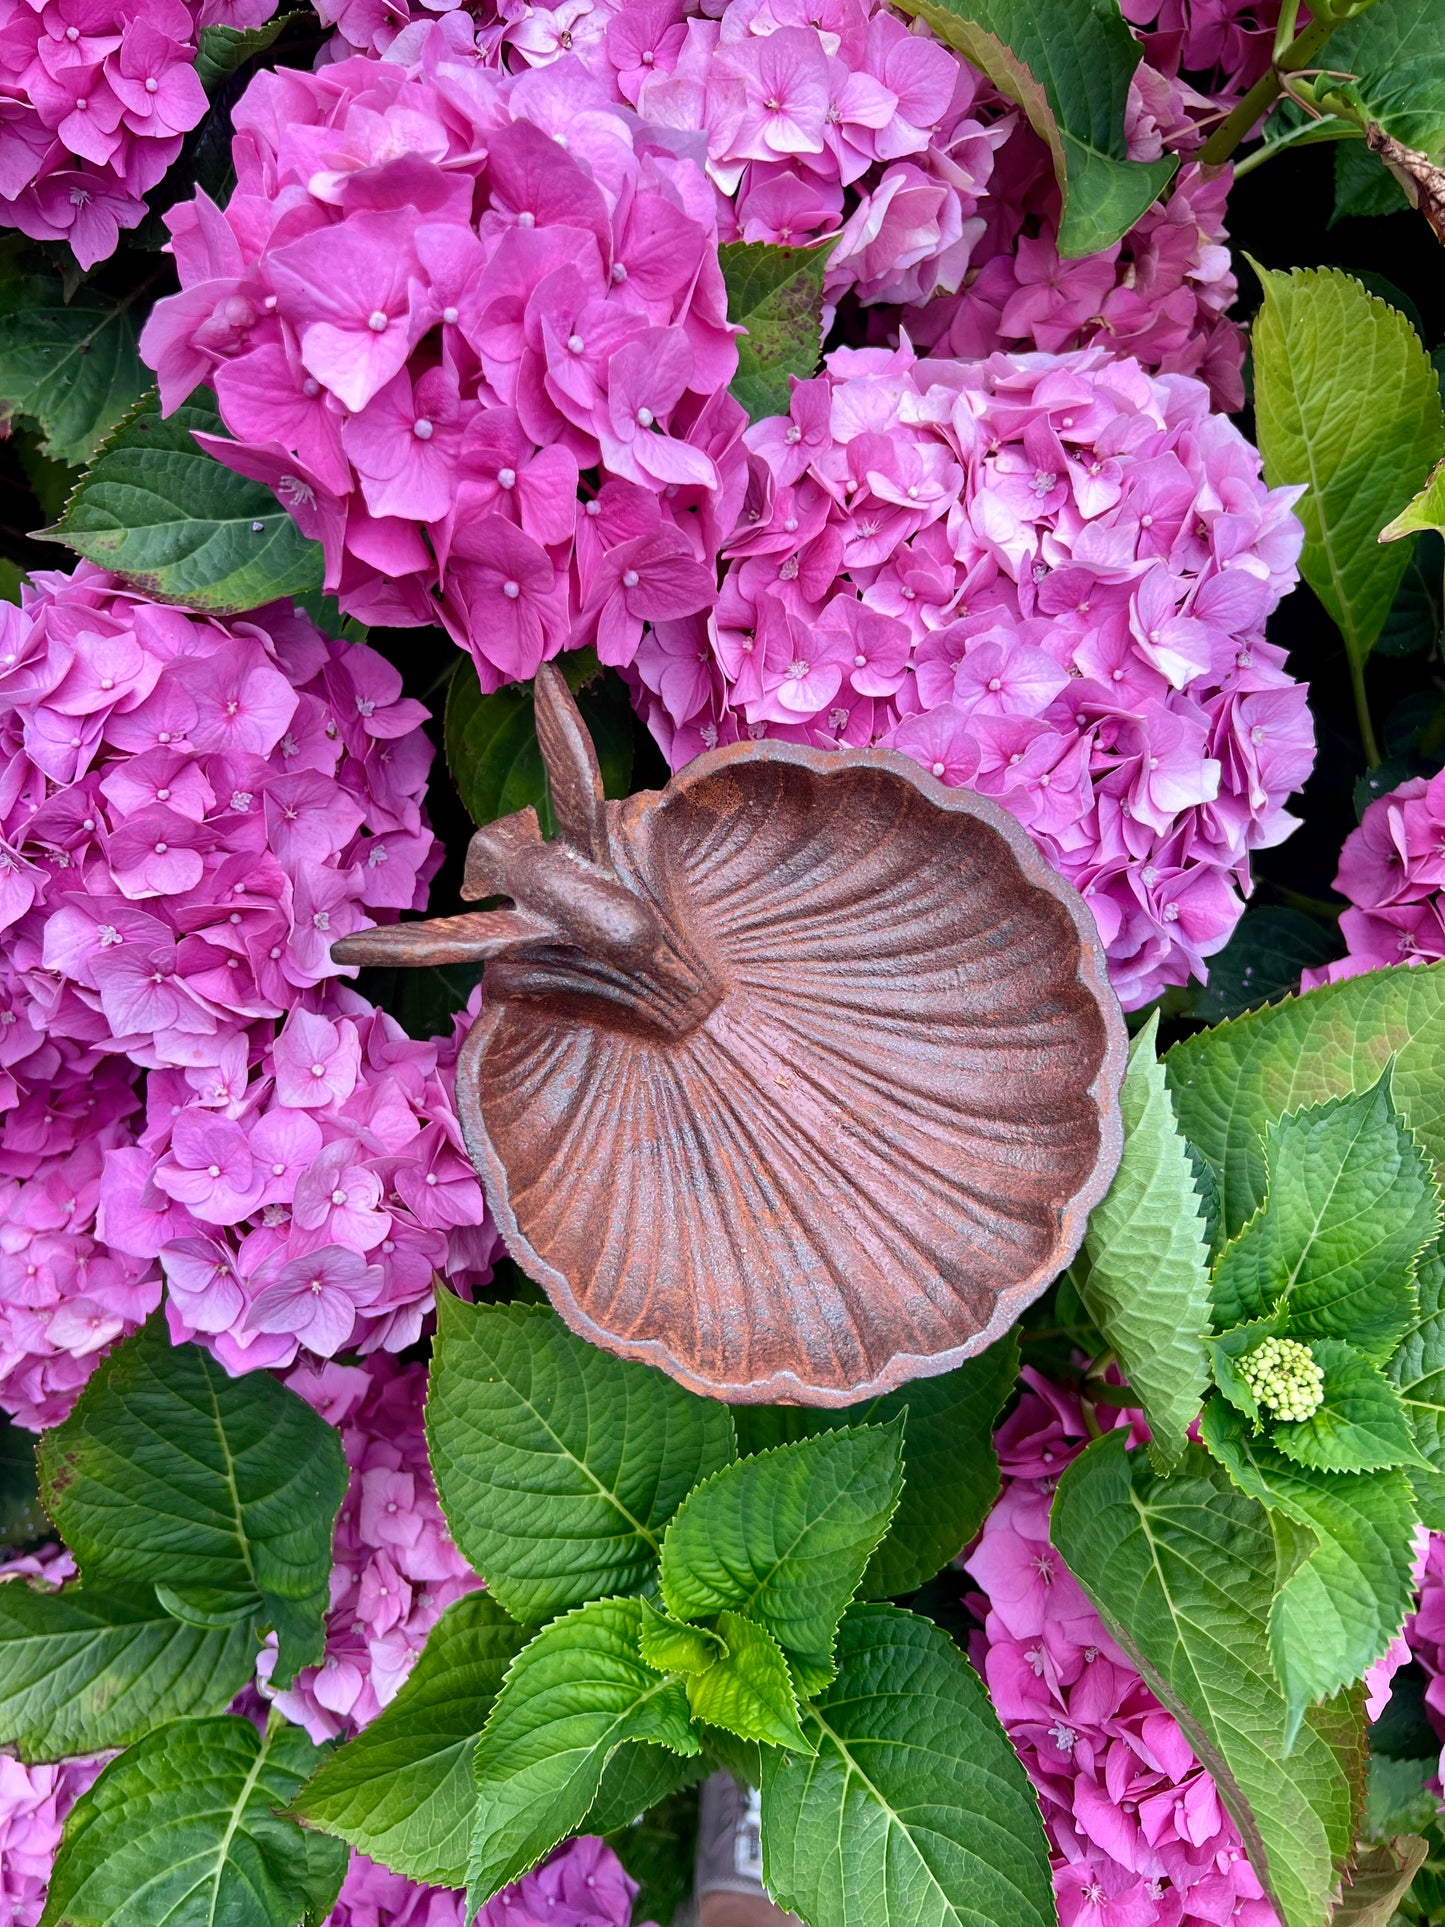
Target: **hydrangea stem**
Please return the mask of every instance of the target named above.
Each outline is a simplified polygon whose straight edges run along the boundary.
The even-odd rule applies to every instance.
[[[1337,24],[1333,17],[1323,15],[1310,23],[1271,64],[1267,70],[1216,130],[1199,154],[1204,166],[1220,166],[1227,162],[1258,121],[1284,93],[1284,76],[1310,66]]]
[[[1350,675],[1360,733],[1369,769],[1377,768],[1382,760],[1374,730],[1367,697],[1364,674],[1364,662],[1350,655]]]

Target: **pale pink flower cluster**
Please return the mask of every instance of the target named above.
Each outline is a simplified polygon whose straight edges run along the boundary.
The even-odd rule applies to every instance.
[[[0,1403],[31,1425],[57,1422],[104,1347],[155,1308],[164,1276],[173,1333],[206,1341],[232,1371],[289,1364],[301,1348],[326,1356],[348,1344],[399,1350],[418,1337],[440,1272],[467,1286],[487,1274],[494,1237],[453,1113],[454,1038],[417,1043],[338,981],[328,950],[334,938],[423,902],[440,853],[421,812],[432,751],[396,671],[367,646],[327,639],[302,614],[278,607],[227,624],[152,602],[84,563],[72,576],[38,576],[20,608],[0,609],[0,1151],[7,1206],[0,1242]],[[145,1131],[135,1141],[135,1066],[148,1067]]]
[[[0,1409],[33,1430],[62,1421],[106,1346],[142,1322],[160,1301],[161,1288],[144,1262],[106,1247],[95,1233],[104,1157],[133,1142],[140,1105],[135,1068],[116,1056],[102,1056],[67,1039],[54,1039],[34,1027],[30,1002],[10,971],[0,971]]]
[[[564,647],[595,641],[604,662],[627,661],[647,620],[693,613],[714,600],[716,549],[733,522],[741,486],[743,410],[726,392],[737,358],[717,256],[715,202],[690,136],[639,122],[574,58],[512,78],[484,65],[468,15],[456,13],[414,26],[384,60],[353,58],[314,73],[261,72],[234,111],[237,187],[224,215],[203,194],[168,215],[183,293],[158,303],[141,338],[168,410],[209,380],[234,441],[201,437],[220,459],[267,482],[326,551],[327,584],[360,620],[406,624],[440,621],[472,654],[485,688],[525,677]],[[582,471],[610,479],[610,514],[577,499]]]
[[[167,1285],[166,1313],[176,1342],[198,1337],[232,1373],[291,1365],[300,1350],[327,1359],[343,1349],[400,1351],[420,1338],[441,1275],[466,1292],[488,1278],[496,1237],[454,1113],[457,1036],[412,1041],[394,1018],[338,985],[322,1011],[298,1008],[235,1080],[220,1072],[200,1085],[183,1071],[153,1071],[147,1081],[147,1122],[137,1146],[108,1156],[101,1188],[100,1231],[113,1250],[156,1261]]]
[[[1057,1479],[1088,1440],[1077,1396],[1026,1367],[1024,1397],[996,1435],[1005,1488],[965,1566],[983,1590],[984,1630],[974,1638],[971,1655],[1039,1795],[1051,1851],[1061,1927],[1276,1927],[1279,1923],[1213,1784],[1182,1732],[1109,1637],[1092,1606],[1049,1542],[1049,1518]],[[1100,1424],[1128,1424],[1131,1415],[1100,1407]]]
[[[52,1765],[27,1766],[10,1755],[0,1751],[0,1927],[36,1927],[43,1913],[52,1864],[59,1847],[65,1817],[76,1801],[95,1781],[109,1756],[77,1758]]]
[[[271,18],[276,0],[0,0],[0,226],[13,227],[35,239],[67,242],[83,268],[90,268],[113,253],[121,230],[135,227],[146,213],[144,198],[180,153],[183,138],[204,116],[208,101],[195,69],[198,35],[207,25],[252,28]]]
[[[449,1537],[429,1470],[422,1417],[428,1372],[423,1364],[403,1365],[381,1353],[360,1366],[301,1365],[284,1381],[338,1430],[351,1475],[337,1524],[324,1661],[299,1673],[291,1687],[267,1695],[287,1718],[303,1726],[317,1744],[365,1726],[395,1697],[437,1620],[448,1605],[480,1584]],[[260,1654],[258,1671],[264,1683],[274,1666],[274,1646]]]
[[[1186,163],[1165,195],[1113,246],[1080,259],[1064,260],[1058,253],[1059,196],[1052,160],[1042,140],[1021,124],[999,153],[969,279],[960,293],[906,309],[901,321],[911,341],[933,354],[977,358],[999,350],[1060,352],[1095,343],[1138,360],[1149,372],[1193,374],[1208,384],[1215,406],[1229,413],[1243,406],[1244,333],[1226,314],[1238,294],[1223,220],[1232,176],[1226,168],[1208,179],[1196,163]],[[1140,66],[1130,98],[1136,109],[1131,150],[1137,159],[1156,159],[1166,145],[1187,149],[1198,144],[1173,88],[1148,66]]]
[[[1367,806],[1359,826],[1345,840],[1333,887],[1350,901],[1339,923],[1348,946],[1346,957],[1321,968],[1304,972],[1303,987],[1309,989],[1388,965],[1430,963],[1445,959],[1445,776],[1411,778]]]
[[[993,797],[1023,823],[1053,866],[1083,892],[1101,929],[1116,990],[1129,1009],[1196,974],[1230,936],[1249,886],[1249,852],[1279,842],[1295,827],[1283,804],[1310,771],[1314,746],[1306,694],[1262,635],[1265,618],[1294,580],[1302,533],[1291,506],[1300,491],[1265,489],[1258,455],[1189,377],[1155,377],[1096,348],[1065,356],[996,356],[983,363],[916,360],[907,348],[835,352],[822,376],[794,386],[790,413],[750,428],[748,492],[716,611],[654,626],[630,670],[644,714],[675,768],[714,744],[769,735],[826,746],[882,744],[904,751],[940,779]]]

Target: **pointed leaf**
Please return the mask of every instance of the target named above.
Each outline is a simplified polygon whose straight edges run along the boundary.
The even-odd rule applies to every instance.
[[[1108,1194],[1090,1216],[1082,1257],[1072,1271],[1088,1313],[1112,1349],[1150,1424],[1154,1454],[1165,1469],[1183,1454],[1188,1430],[1202,1403],[1208,1379],[1202,1335],[1209,1323],[1209,1286],[1204,1227],[1188,1149],[1176,1122],[1164,1072],[1155,1050],[1157,1013],[1133,1040],[1120,1100],[1126,1136],[1120,1165]]]
[[[257,27],[246,28],[212,25],[202,28],[199,36],[195,66],[197,76],[208,93],[213,92],[252,58],[269,48],[296,16],[292,11],[280,11],[271,20]]]
[[[47,1761],[124,1746],[166,1720],[190,1714],[222,1712],[252,1676],[257,1644],[248,1626],[208,1633],[177,1622],[146,1589],[133,1592],[69,1587],[60,1592],[38,1590],[14,1579],[0,1586],[0,1742],[28,1762]]]
[[[1437,1168],[1445,1163],[1445,1085],[1438,1068],[1445,1055],[1445,964],[1368,973],[1244,1016],[1175,1044],[1164,1060],[1179,1122],[1190,1144],[1214,1170],[1222,1233],[1234,1236],[1263,1201],[1267,1186],[1264,1139],[1271,1120],[1328,1099],[1370,1090],[1393,1057],[1392,1099]]]
[[[712,1760],[703,1755],[681,1757],[666,1746],[648,1743],[630,1743],[618,1747],[606,1764],[597,1796],[586,1816],[587,1831],[604,1836],[629,1826],[663,1801],[692,1786],[713,1770]],[[642,1912],[640,1901],[633,1911]]]
[[[1240,1361],[1255,1352],[1266,1337],[1282,1336],[1283,1320],[1279,1316],[1271,1315],[1208,1337],[1206,1343],[1216,1384],[1228,1402],[1257,1425],[1265,1417],[1251,1388],[1237,1368]]]
[[[1331,1916],[1330,1927],[1390,1927],[1391,1922],[1399,1918],[1394,1910],[1410,1889],[1415,1876],[1424,1863],[1429,1851],[1429,1841],[1418,1836],[1402,1835],[1363,1849],[1348,1875],[1340,1904]]]
[[[397,1695],[361,1733],[327,1756],[293,1803],[292,1813],[412,1880],[453,1888],[464,1884],[475,1797],[472,1753],[511,1663],[530,1637],[488,1594],[476,1592],[454,1602],[435,1625],[416,1664]]]
[[[1402,1341],[1388,1369],[1409,1413],[1417,1446],[1439,1473],[1445,1473],[1445,1261],[1438,1240],[1421,1255],[1416,1274],[1418,1314]]]
[[[1427,355],[1409,321],[1346,274],[1330,269],[1277,273],[1260,269],[1266,299],[1253,333],[1257,435],[1270,485],[1305,484],[1308,490],[1297,508],[1307,530],[1300,569],[1341,631],[1357,673],[1382,630],[1408,561],[1408,550],[1379,545],[1381,529],[1403,508],[1416,481],[1445,451],[1440,391]]]
[[[902,1485],[902,1417],[886,1425],[830,1431],[731,1465],[698,1488],[680,1509],[663,1542],[661,1581],[668,1607],[677,1618],[699,1618],[726,1610],[740,1612],[766,1628],[788,1653],[827,1666],[838,1622],[892,1516]]]
[[[1392,1105],[1388,1073],[1369,1090],[1286,1116],[1269,1127],[1266,1150],[1270,1187],[1265,1205],[1221,1254],[1212,1282],[1215,1323],[1227,1327],[1281,1311],[1284,1331],[1293,1338],[1345,1338],[1378,1363],[1388,1359],[1415,1316],[1414,1263],[1439,1224],[1434,1179],[1422,1151]]]
[[[1314,1340],[1309,1349],[1325,1374],[1322,1405],[1308,1420],[1274,1423],[1269,1442],[1300,1466],[1338,1472],[1367,1472],[1414,1463],[1418,1456],[1405,1408],[1396,1389],[1381,1371],[1351,1346],[1337,1340]]]
[[[336,1519],[348,1477],[338,1435],[300,1397],[263,1372],[232,1379],[209,1353],[194,1344],[173,1345],[161,1313],[101,1362],[66,1422],[44,1434],[38,1452],[46,1506],[90,1585],[164,1584],[218,1589],[240,1601],[254,1599],[262,1626],[274,1626],[281,1636],[276,1684],[287,1684],[294,1670],[321,1658]]]
[[[816,372],[821,352],[823,283],[831,245],[791,248],[768,243],[739,241],[724,244],[718,251],[726,289],[729,321],[747,330],[738,339],[738,371],[729,388],[753,420],[788,412],[791,390],[790,376],[805,380]]]
[[[1382,542],[1391,542],[1424,530],[1445,531],[1445,460],[1441,460],[1431,472],[1425,485],[1383,529],[1378,539]]]
[[[890,1527],[868,1563],[860,1590],[864,1597],[893,1597],[916,1591],[953,1559],[976,1534],[999,1492],[999,1472],[992,1439],[994,1421],[1013,1390],[1019,1367],[1017,1344],[1011,1334],[952,1372],[910,1382],[893,1393],[844,1408],[744,1406],[733,1411],[742,1450],[752,1454],[828,1430],[889,1422],[902,1412],[904,1423],[903,1456],[908,1475]]]
[[[42,452],[73,466],[83,465],[139,396],[149,380],[139,360],[129,304],[82,285],[66,299],[62,281],[57,276],[26,274],[11,260],[0,266],[0,417],[20,413],[34,420],[42,431]]]
[[[1058,247],[1063,258],[1078,258],[1112,246],[1134,225],[1170,182],[1178,163],[1172,154],[1147,164],[1129,161],[1124,128],[1128,90],[1143,53],[1112,0],[1081,5],[1079,0],[902,0],[903,10],[926,20],[940,38],[961,52],[1022,107],[1035,131],[1049,146],[1063,201]]]
[[[641,1661],[638,1645],[644,1605],[637,1599],[598,1600],[557,1620],[536,1635],[515,1660],[476,1749],[474,1763],[477,1794],[467,1886],[469,1914],[581,1825],[598,1794],[605,1766],[614,1749],[626,1742],[652,1742],[687,1756],[700,1751],[681,1683],[660,1677]]]
[[[277,1721],[264,1737],[243,1717],[179,1720],[159,1728],[113,1761],[71,1811],[52,1876],[41,1927],[271,1927],[297,1927],[303,1919],[320,1921],[332,1906],[347,1864],[344,1844],[309,1834],[280,1814],[320,1756],[301,1729]]]
[[[321,587],[324,572],[321,544],[307,539],[268,488],[233,471],[197,446],[191,431],[219,434],[223,425],[209,397],[202,391],[162,421],[154,394],[124,420],[79,481],[59,521],[45,533],[99,565],[124,575],[132,586],[157,599],[208,610],[241,611]]]
[[[644,1601],[644,1613],[639,1636],[639,1649],[645,1662],[657,1672],[688,1674],[705,1672],[728,1648],[718,1635],[705,1629],[672,1619]]]
[[[770,1633],[733,1611],[718,1614],[717,1627],[727,1651],[704,1671],[686,1679],[689,1704],[696,1719],[760,1743],[811,1753],[815,1748],[799,1727],[798,1703],[784,1654]]]
[[[1179,1472],[1162,1479],[1116,1430],[1089,1447],[1063,1476],[1052,1514],[1052,1540],[1156,1695],[1179,1720],[1241,1833],[1250,1859],[1287,1927],[1318,1927],[1328,1916],[1339,1870],[1353,1845],[1355,1812],[1363,1794],[1363,1750],[1358,1709],[1338,1702],[1307,1715],[1292,1751],[1287,1748],[1287,1708],[1269,1656],[1268,1617],[1276,1581],[1276,1553],[1267,1513],[1198,1448],[1191,1447]]]
[[[441,1504],[458,1547],[515,1619],[534,1624],[599,1594],[642,1589],[655,1569],[663,1528],[694,1485],[733,1460],[736,1448],[727,1408],[689,1393],[656,1369],[614,1358],[572,1335],[549,1307],[519,1304],[470,1306],[446,1293],[438,1302],[438,1327],[427,1401],[427,1437]]]
[[[553,836],[556,826],[546,773],[537,739],[531,684],[510,684],[484,696],[473,664],[465,658],[457,667],[448,686],[445,717],[445,745],[448,770],[469,816],[479,826],[530,805],[536,808],[544,836]],[[591,648],[569,652],[559,662],[581,711],[598,756],[606,797],[618,798],[630,792],[633,756],[632,712],[625,684],[616,674],[604,671]]]
[[[1361,1475],[1318,1471],[1294,1465],[1264,1442],[1250,1438],[1245,1420],[1219,1399],[1207,1404],[1200,1429],[1205,1445],[1243,1491],[1315,1535],[1316,1549],[1296,1564],[1275,1597],[1269,1619],[1270,1651],[1275,1673],[1284,1688],[1291,1734],[1310,1705],[1361,1678],[1399,1631],[1411,1601],[1410,1571],[1417,1514],[1407,1478],[1399,1471]]]
[[[765,1883],[776,1901],[816,1927],[1048,1927],[1056,1918],[1047,1851],[1035,1795],[976,1675],[945,1633],[924,1619],[882,1604],[850,1607],[839,1630],[839,1679],[805,1715],[805,1729],[818,1748],[816,1760],[774,1751],[764,1757],[762,1820]]]

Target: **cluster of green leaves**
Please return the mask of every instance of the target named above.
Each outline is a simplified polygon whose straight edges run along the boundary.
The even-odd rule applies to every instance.
[[[925,1583],[976,1529],[998,1488],[989,1430],[1018,1367],[1011,1340],[948,1376],[844,1412],[740,1410],[696,1397],[653,1369],[614,1359],[571,1335],[548,1308],[523,1303],[474,1307],[442,1301],[426,1415],[432,1466],[452,1535],[489,1588],[450,1607],[398,1697],[365,1732],[330,1755],[296,1799],[294,1812],[410,1877],[459,1886],[477,1906],[581,1827],[607,1834],[721,1762],[763,1789],[764,1854],[770,1890],[816,1927],[971,1918],[1040,1926],[1053,1918],[1048,1863],[1036,1803],[978,1679],[944,1631],[885,1600]],[[922,1473],[910,1499],[903,1479],[906,1460]]]
[[[1445,1156],[1445,965],[1357,977],[1194,1035],[1157,1060],[1152,1023],[1135,1038],[1122,1097],[1128,1133],[1117,1180],[1091,1222],[1073,1284],[1151,1422],[1151,1451],[1130,1453],[1116,1431],[1091,1446],[1064,1476],[1054,1510],[1053,1539],[1110,1626],[1210,1768],[1286,1927],[1311,1927],[1325,1919],[1354,1846],[1366,1764],[1359,1679],[1388,1646],[1409,1609],[1411,1560],[1418,1525],[1445,1526],[1445,1278],[1435,1173]],[[1239,1365],[1270,1336],[1303,1345],[1323,1372],[1323,1397],[1311,1417],[1285,1422],[1258,1404]],[[1384,1839],[1350,1890],[1352,1917],[1387,1919],[1427,1849]],[[1367,1892],[1385,1911],[1363,1913]]]
[[[264,1733],[224,1710],[252,1677],[262,1636],[275,1633],[277,1683],[322,1657],[334,1525],[348,1477],[337,1434],[300,1398],[263,1373],[232,1381],[205,1350],[173,1344],[159,1315],[102,1362],[67,1421],[44,1434],[38,1453],[38,1498],[76,1557],[80,1578],[62,1588],[14,1581],[0,1588],[0,1742],[29,1763],[124,1747],[73,1811],[55,1870],[45,1922],[146,1923],[173,1918],[254,1919],[287,1927],[326,1916],[345,1870],[345,1850],[278,1816],[321,1757],[302,1732],[279,1722]],[[6,1482],[24,1495],[19,1466]]]

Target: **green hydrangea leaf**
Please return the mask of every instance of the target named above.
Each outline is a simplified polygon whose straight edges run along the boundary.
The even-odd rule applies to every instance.
[[[1340,954],[1339,936],[1318,919],[1298,910],[1280,906],[1256,905],[1246,909],[1224,949],[1210,958],[1208,983],[1195,991],[1190,1016],[1203,1023],[1216,1023],[1277,1000],[1297,990],[1303,969],[1325,965]]]
[[[445,1293],[440,1299],[426,1414],[431,1462],[442,1506],[456,1544],[514,1618],[532,1625],[600,1594],[642,1589],[655,1570],[664,1527],[696,1483],[729,1464],[736,1454],[732,1423],[726,1407],[687,1392],[658,1370],[612,1357],[573,1335],[549,1307],[521,1304],[470,1306]]]
[[[1362,1849],[1347,1877],[1340,1903],[1331,1916],[1330,1927],[1387,1927],[1399,1918],[1395,1910],[1409,1890],[1429,1851],[1429,1841],[1418,1836],[1400,1835]]]
[[[293,1803],[294,1816],[337,1837],[408,1879],[451,1888],[464,1884],[475,1799],[472,1753],[511,1663],[531,1637],[487,1593],[474,1593],[454,1602],[440,1618],[400,1692],[362,1732],[326,1757]]]
[[[38,1453],[45,1504],[89,1584],[110,1587],[160,1583],[179,1595],[201,1588],[212,1609],[221,1594],[255,1609],[258,1622],[280,1635],[275,1683],[288,1684],[295,1670],[322,1658],[335,1522],[349,1476],[337,1433],[297,1395],[263,1372],[232,1379],[210,1353],[195,1344],[173,1345],[162,1313],[102,1361],[66,1422],[44,1433]]]
[[[1348,91],[1353,104],[1367,122],[1373,122],[1398,141],[1437,162],[1445,155],[1445,50],[1436,0],[1376,0],[1351,20],[1347,21],[1331,35],[1325,55],[1329,68],[1354,77]]]
[[[1292,1463],[1263,1440],[1252,1439],[1243,1418],[1220,1399],[1206,1405],[1200,1433],[1207,1448],[1241,1490],[1315,1536],[1316,1548],[1295,1563],[1275,1597],[1269,1617],[1270,1654],[1285,1695],[1292,1738],[1309,1707],[1362,1677],[1399,1631],[1411,1600],[1410,1572],[1417,1515],[1409,1483],[1402,1471],[1377,1472],[1368,1476],[1309,1469]]]
[[[1283,1333],[1296,1338],[1343,1338],[1378,1363],[1387,1360],[1416,1316],[1414,1262],[1437,1228],[1439,1216],[1433,1174],[1416,1140],[1393,1106],[1388,1071],[1371,1089],[1287,1115],[1269,1126],[1266,1148],[1269,1182],[1266,1202],[1220,1256],[1211,1283],[1215,1324],[1228,1327],[1281,1312]]]
[[[730,321],[747,330],[738,340],[738,371],[729,388],[753,421],[788,411],[792,377],[805,380],[816,373],[821,352],[823,285],[831,244],[796,249],[770,243],[737,241],[724,244],[719,250]]]
[[[1133,1039],[1121,1096],[1125,1141],[1119,1168],[1107,1195],[1091,1214],[1082,1251],[1071,1271],[1089,1316],[1112,1349],[1151,1426],[1153,1452],[1163,1468],[1177,1462],[1185,1449],[1187,1430],[1201,1407],[1207,1382],[1207,1362],[1202,1336],[1209,1323],[1209,1278],[1205,1230],[1189,1154],[1175,1117],[1162,1063],[1156,1058],[1157,1012]]]
[[[863,1597],[893,1597],[915,1592],[944,1567],[975,1536],[999,1492],[999,1471],[992,1440],[994,1421],[1013,1390],[1019,1367],[1017,1343],[1011,1334],[950,1373],[911,1382],[892,1393],[848,1407],[742,1406],[733,1411],[742,1451],[753,1454],[829,1430],[888,1422],[903,1414],[903,1453],[908,1476],[890,1527],[870,1559],[859,1591]]]
[[[196,442],[193,432],[221,436],[222,424],[210,397],[202,391],[163,420],[154,394],[146,398],[118,426],[76,486],[59,520],[45,534],[99,565],[123,575],[131,585],[158,600],[223,612],[238,612],[321,588],[324,572],[321,544],[303,536],[291,516],[266,486],[228,468]]]
[[[1445,1082],[1438,1069],[1445,1056],[1445,964],[1368,973],[1238,1018],[1175,1044],[1164,1060],[1178,1119],[1188,1141],[1214,1172],[1221,1233],[1233,1237],[1264,1200],[1268,1179],[1264,1142],[1269,1124],[1283,1114],[1373,1087],[1393,1058],[1392,1100],[1437,1168],[1445,1164]]]
[[[1354,1843],[1354,1822],[1363,1794],[1363,1726],[1358,1703],[1345,1699],[1308,1712],[1291,1749],[1287,1705],[1270,1660],[1269,1621],[1278,1568],[1268,1513],[1199,1448],[1191,1446],[1180,1469],[1165,1479],[1115,1431],[1089,1447],[1063,1475],[1052,1514],[1052,1541],[1157,1696],[1179,1721],[1241,1833],[1247,1852],[1285,1927],[1316,1927],[1329,1917],[1336,1882]],[[1205,1412],[1229,1409],[1215,1399]]]
[[[269,21],[257,27],[243,28],[215,25],[204,27],[199,35],[195,65],[197,76],[208,93],[212,93],[251,59],[270,47],[296,16],[293,11],[281,10]]]
[[[799,1725],[798,1702],[786,1659],[771,1633],[735,1612],[721,1612],[717,1618],[717,1629],[727,1648],[706,1670],[688,1677],[686,1684],[690,1707],[695,1719],[762,1744],[787,1747],[805,1754],[815,1750]]]
[[[140,396],[149,379],[140,362],[130,300],[117,301],[87,285],[74,289],[68,300],[59,276],[26,273],[13,260],[0,263],[0,416],[23,415],[35,421],[42,434],[42,452],[71,467],[83,465]]]
[[[476,1801],[467,1879],[469,1914],[579,1827],[598,1796],[605,1765],[618,1745],[646,1741],[688,1756],[701,1751],[681,1683],[658,1675],[641,1660],[638,1644],[644,1611],[640,1599],[597,1600],[554,1621],[533,1638],[513,1663],[474,1753]]]
[[[1307,484],[1297,510],[1306,528],[1300,570],[1342,633],[1357,675],[1385,624],[1408,561],[1408,551],[1379,544],[1380,532],[1404,506],[1419,478],[1445,453],[1445,425],[1438,386],[1428,356],[1408,320],[1347,275],[1331,268],[1280,273],[1259,269],[1266,300],[1252,332],[1257,435],[1270,485]]]
[[[544,836],[552,837],[557,826],[537,735],[531,684],[512,683],[484,695],[473,663],[466,658],[458,664],[448,686],[444,731],[447,768],[471,820],[480,826],[529,806],[536,808]],[[557,661],[580,708],[597,753],[605,794],[612,799],[626,796],[631,786],[633,755],[633,716],[627,690],[620,677],[603,669],[592,648],[567,652]]]
[[[977,1677],[947,1635],[929,1621],[890,1606],[860,1603],[849,1608],[838,1633],[839,1678],[804,1715],[804,1728],[818,1750],[813,1760],[775,1749],[764,1756],[762,1786],[764,1880],[774,1900],[819,1927],[1051,1927],[1056,1918],[1047,1850],[1035,1795]]]
[[[619,1746],[607,1761],[597,1795],[585,1818],[589,1833],[605,1835],[627,1827],[662,1802],[699,1781],[712,1769],[712,1762],[702,1755],[680,1756],[662,1744],[632,1743]]]
[[[35,1451],[37,1441],[35,1434],[5,1418],[0,1420],[0,1546],[23,1548],[50,1536],[50,1527],[40,1503]]]
[[[1325,1374],[1322,1405],[1308,1420],[1275,1423],[1269,1436],[1274,1447],[1301,1466],[1336,1472],[1368,1472],[1415,1463],[1419,1459],[1407,1412],[1397,1390],[1381,1370],[1341,1340],[1314,1340],[1309,1349]]]
[[[1064,259],[1078,258],[1112,246],[1132,227],[1168,185],[1179,163],[1173,154],[1149,163],[1129,161],[1124,126],[1129,86],[1142,56],[1114,0],[901,0],[903,10],[924,19],[941,39],[959,51],[1023,108],[1033,129],[1049,146],[1063,202],[1058,247]]]
[[[1445,532],[1445,461],[1441,461],[1431,472],[1425,485],[1383,529],[1380,538],[1381,542],[1391,542],[1425,530]]]
[[[1417,1447],[1437,1473],[1445,1474],[1445,1260],[1438,1239],[1423,1252],[1416,1270],[1418,1313],[1387,1368],[1409,1415]]]
[[[717,1633],[673,1619],[645,1602],[639,1637],[639,1649],[644,1662],[660,1673],[694,1674],[703,1672],[728,1651],[725,1642]]]
[[[1256,1351],[1264,1339],[1281,1335],[1283,1320],[1276,1315],[1250,1321],[1216,1335],[1209,1335],[1205,1341],[1216,1385],[1227,1400],[1255,1424],[1263,1417],[1252,1387],[1237,1367],[1239,1362]]]
[[[13,1580],[0,1586],[0,1742],[27,1762],[46,1761],[127,1745],[163,1721],[190,1714],[222,1712],[252,1676],[257,1645],[248,1625],[208,1632],[179,1623],[147,1589],[112,1591],[71,1586],[59,1592]]]
[[[158,1728],[111,1763],[70,1814],[49,1886],[42,1927],[269,1927],[319,1923],[331,1909],[345,1871],[348,1851],[341,1841],[308,1834],[281,1813],[321,1756],[302,1730],[276,1720],[263,1737],[247,1718],[225,1717],[178,1720]]]
[[[789,1655],[828,1667],[837,1625],[892,1517],[903,1485],[901,1416],[886,1425],[831,1430],[736,1463],[701,1485],[681,1507],[663,1539],[661,1585],[669,1610],[680,1619],[702,1618],[726,1611],[742,1613],[767,1629]]]

